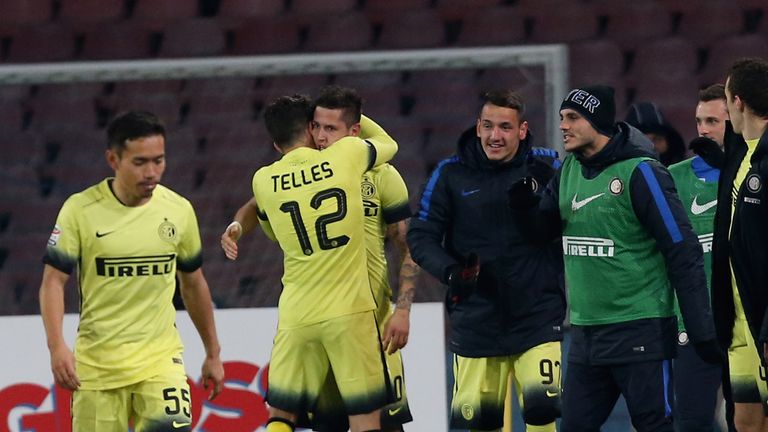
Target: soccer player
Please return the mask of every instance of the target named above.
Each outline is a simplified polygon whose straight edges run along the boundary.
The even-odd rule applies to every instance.
[[[735,425],[739,432],[767,431],[768,427],[766,417],[768,396],[765,363],[768,352],[768,290],[768,224],[768,195],[764,183],[768,177],[768,61],[753,58],[736,61],[729,70],[725,88],[726,99],[732,130],[725,128],[725,164],[721,171],[714,235],[712,280],[713,304],[719,339],[722,345],[728,346],[729,371],[732,393],[735,404]]]
[[[306,96],[280,96],[265,109],[264,120],[275,147],[284,155],[279,161],[259,169],[253,177],[254,198],[261,226],[267,236],[278,242],[284,253],[283,289],[279,302],[279,322],[271,357],[267,401],[270,406],[269,432],[292,431],[298,414],[310,410],[317,399],[325,378],[332,369],[353,432],[380,430],[379,409],[390,400],[388,377],[376,319],[374,298],[366,271],[364,212],[360,184],[365,172],[388,161],[398,149],[395,141],[370,119],[362,117],[360,137],[344,137],[322,153],[314,148],[310,126],[313,114],[313,104]]]
[[[714,84],[704,89],[699,92],[695,114],[698,136],[713,139],[722,149],[726,123],[729,119],[728,110],[726,103],[724,84]]]
[[[72,429],[77,432],[104,431],[125,432],[131,420],[135,431],[170,430],[191,431],[190,392],[182,358],[183,346],[175,325],[176,313],[172,303],[177,274],[186,308],[202,339],[207,354],[201,371],[205,386],[213,385],[211,400],[220,392],[224,377],[209,288],[202,271],[201,243],[195,213],[189,201],[159,183],[166,166],[165,127],[152,113],[133,111],[117,116],[107,127],[108,148],[105,156],[115,175],[72,196],[63,204],[48,242],[40,294],[40,303],[55,382],[72,391]],[[80,293],[80,319],[74,354],[66,344],[62,332],[65,282],[77,268]]]
[[[634,427],[639,431],[673,431],[671,412],[670,361],[676,351],[677,327],[673,307],[673,287],[679,299],[687,331],[697,353],[707,362],[720,362],[723,356],[717,345],[706,285],[701,246],[687,219],[667,170],[655,159],[647,138],[641,132],[625,123],[615,124],[615,108],[612,87],[588,86],[571,90],[561,105],[560,116],[565,149],[570,153],[542,196],[533,194],[528,179],[516,183],[510,191],[510,203],[518,220],[529,234],[551,238],[562,235],[566,284],[568,288],[572,339],[563,391],[563,412],[560,432],[597,431],[607,418],[620,394],[624,395]]]
[[[713,422],[715,410],[719,399],[718,392],[722,379],[722,365],[705,363],[695,352],[688,338],[682,316],[676,303],[676,312],[678,319],[678,340],[677,355],[673,362],[674,373],[675,413],[674,420],[678,432],[700,432],[713,431]],[[709,288],[711,280],[711,258],[714,218],[716,208],[720,158],[710,159],[715,154],[704,152],[702,154],[670,166],[669,171],[673,178],[682,204],[702,247],[704,259],[704,267]],[[723,84],[715,84],[699,92],[699,101],[696,107],[695,117],[699,136],[713,140],[712,146],[722,146],[725,124],[728,118]],[[692,141],[692,148],[695,152],[701,145],[702,139]],[[717,153],[721,153],[718,147]]]
[[[365,172],[361,185],[365,217],[366,247],[369,280],[375,296],[377,305],[377,319],[387,352],[387,364],[396,402],[380,410],[383,430],[401,430],[402,424],[411,420],[405,388],[401,354],[398,350],[407,344],[410,325],[410,310],[419,269],[410,256],[405,239],[410,212],[407,188],[402,178],[395,168],[387,163]],[[345,136],[360,136],[361,98],[353,89],[327,85],[316,99],[311,129],[315,144],[321,150],[329,147]],[[338,393],[334,380],[329,380],[318,399],[319,406],[313,410],[313,424],[316,430],[347,431],[345,408],[339,404]],[[237,223],[232,223],[222,235],[222,247],[230,258],[237,258],[237,240],[258,224],[256,207],[252,199],[238,211],[234,219]],[[384,242],[386,237],[396,245],[401,255],[398,297],[394,313],[391,307],[392,290],[389,284]]]
[[[530,245],[518,226],[512,223],[510,210],[506,204],[506,191],[516,180],[533,175],[539,185],[545,185],[560,164],[555,151],[532,147],[522,96],[512,90],[499,90],[486,93],[475,125],[460,137],[456,155],[439,163],[423,190],[418,215],[412,219],[407,239],[415,261],[423,268],[448,286],[446,301],[451,329],[449,347],[454,354],[453,361],[455,383],[451,409],[451,428],[493,430],[502,428],[508,377],[514,378],[527,431],[555,431],[555,421],[560,413],[561,326],[565,315],[565,299],[562,282],[562,261],[559,243],[552,240]]]

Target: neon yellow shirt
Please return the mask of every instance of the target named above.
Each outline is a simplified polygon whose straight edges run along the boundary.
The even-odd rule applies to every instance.
[[[70,197],[62,206],[47,248],[45,262],[62,271],[69,273],[77,266],[81,301],[80,319],[75,347],[76,367],[82,390],[101,390],[121,387],[145,380],[172,367],[174,361],[181,362],[182,343],[175,326],[176,313],[172,301],[176,280],[176,270],[191,272],[199,268],[202,262],[201,243],[196,216],[188,200],[158,184],[151,199],[142,206],[128,207],[119,202],[110,189],[111,178],[106,180]]]
[[[376,124],[364,117],[361,122],[362,130],[368,133],[360,138],[346,136],[322,152],[306,147],[294,149],[272,164],[258,169],[253,178],[253,188],[262,228],[268,236],[279,243],[284,254],[283,290],[279,300],[279,328],[284,329],[301,327],[345,315],[374,309],[375,304],[367,274],[364,232],[364,215],[361,194],[361,179],[366,170],[390,160],[397,149],[397,144]]]
[[[363,176],[361,187],[365,217],[365,239],[367,256],[369,281],[374,294],[377,307],[377,317],[380,324],[389,315],[392,290],[389,282],[387,261],[385,251],[385,245],[387,226],[410,217],[410,211],[407,187],[399,172],[392,166],[387,163],[366,172]]]
[[[731,228],[735,211],[735,205],[739,190],[748,173],[751,168],[751,158],[759,142],[759,138],[754,140],[747,140],[746,143],[748,148],[746,154],[741,162],[733,183],[731,205],[732,205],[731,214]],[[746,324],[746,318],[745,314],[738,290],[735,275],[733,271],[733,267],[731,264],[731,275],[733,291],[736,320],[734,327],[734,344],[741,343],[742,338],[746,336],[744,332],[748,327]]]

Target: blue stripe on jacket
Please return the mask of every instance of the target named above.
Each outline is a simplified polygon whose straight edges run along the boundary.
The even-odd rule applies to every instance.
[[[649,188],[669,234],[674,244],[682,241],[682,235],[672,213],[668,203],[659,183],[654,174],[651,167],[645,162],[641,162],[638,166]]]
[[[458,162],[459,158],[457,155],[444,160],[439,163],[434,170],[427,183],[423,192],[420,202],[420,210],[418,214],[418,219],[426,221],[429,213],[431,202],[431,197],[442,170],[444,166],[450,163]]]

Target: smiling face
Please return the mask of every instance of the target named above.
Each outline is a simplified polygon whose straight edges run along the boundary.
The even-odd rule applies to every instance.
[[[499,162],[505,162],[510,160],[516,155],[521,140],[526,138],[528,126],[527,121],[521,121],[518,110],[486,103],[483,107],[477,122],[476,131],[488,160]]]
[[[165,155],[165,138],[161,135],[154,135],[126,141],[124,149],[110,148],[107,152],[107,160],[110,166],[114,170],[115,176],[112,186],[114,193],[121,202],[128,206],[139,206],[149,201],[155,188],[160,182],[166,166]]]
[[[569,152],[581,152],[585,157],[589,157],[598,151],[596,143],[601,135],[591,124],[591,123],[578,112],[569,108],[565,108],[560,111],[560,129],[563,135],[564,145],[564,149]]]
[[[311,123],[311,130],[313,138],[318,149],[323,150],[342,138],[349,136],[358,136],[360,129],[359,122],[348,127],[344,120],[343,109],[336,109],[324,108],[319,106],[315,108],[313,120]]]

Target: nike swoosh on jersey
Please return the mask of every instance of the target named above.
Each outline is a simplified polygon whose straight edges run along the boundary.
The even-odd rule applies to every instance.
[[[388,413],[390,416],[394,416],[396,414],[400,411],[402,410],[402,406],[395,409],[388,409]]]
[[[579,193],[575,194],[572,200],[572,211],[576,211],[583,207],[592,201],[604,195],[606,193],[602,193],[588,197],[582,200],[577,200],[578,194]]]
[[[546,390],[546,396],[551,398],[554,397],[558,396],[558,392],[553,392],[549,390]]]
[[[189,422],[178,422],[174,420],[172,423],[173,428],[180,428],[191,425],[191,423]]]
[[[691,206],[691,210],[692,214],[697,215],[701,214],[714,207],[717,205],[717,199],[700,205],[697,201],[698,195],[694,197]]]
[[[100,238],[110,234],[114,232],[116,230],[110,230],[112,231],[102,232],[96,231],[96,234],[95,234],[97,238]]]
[[[470,191],[464,190],[461,192],[462,196],[468,196],[480,191],[480,189],[475,189],[473,190],[468,190]]]

